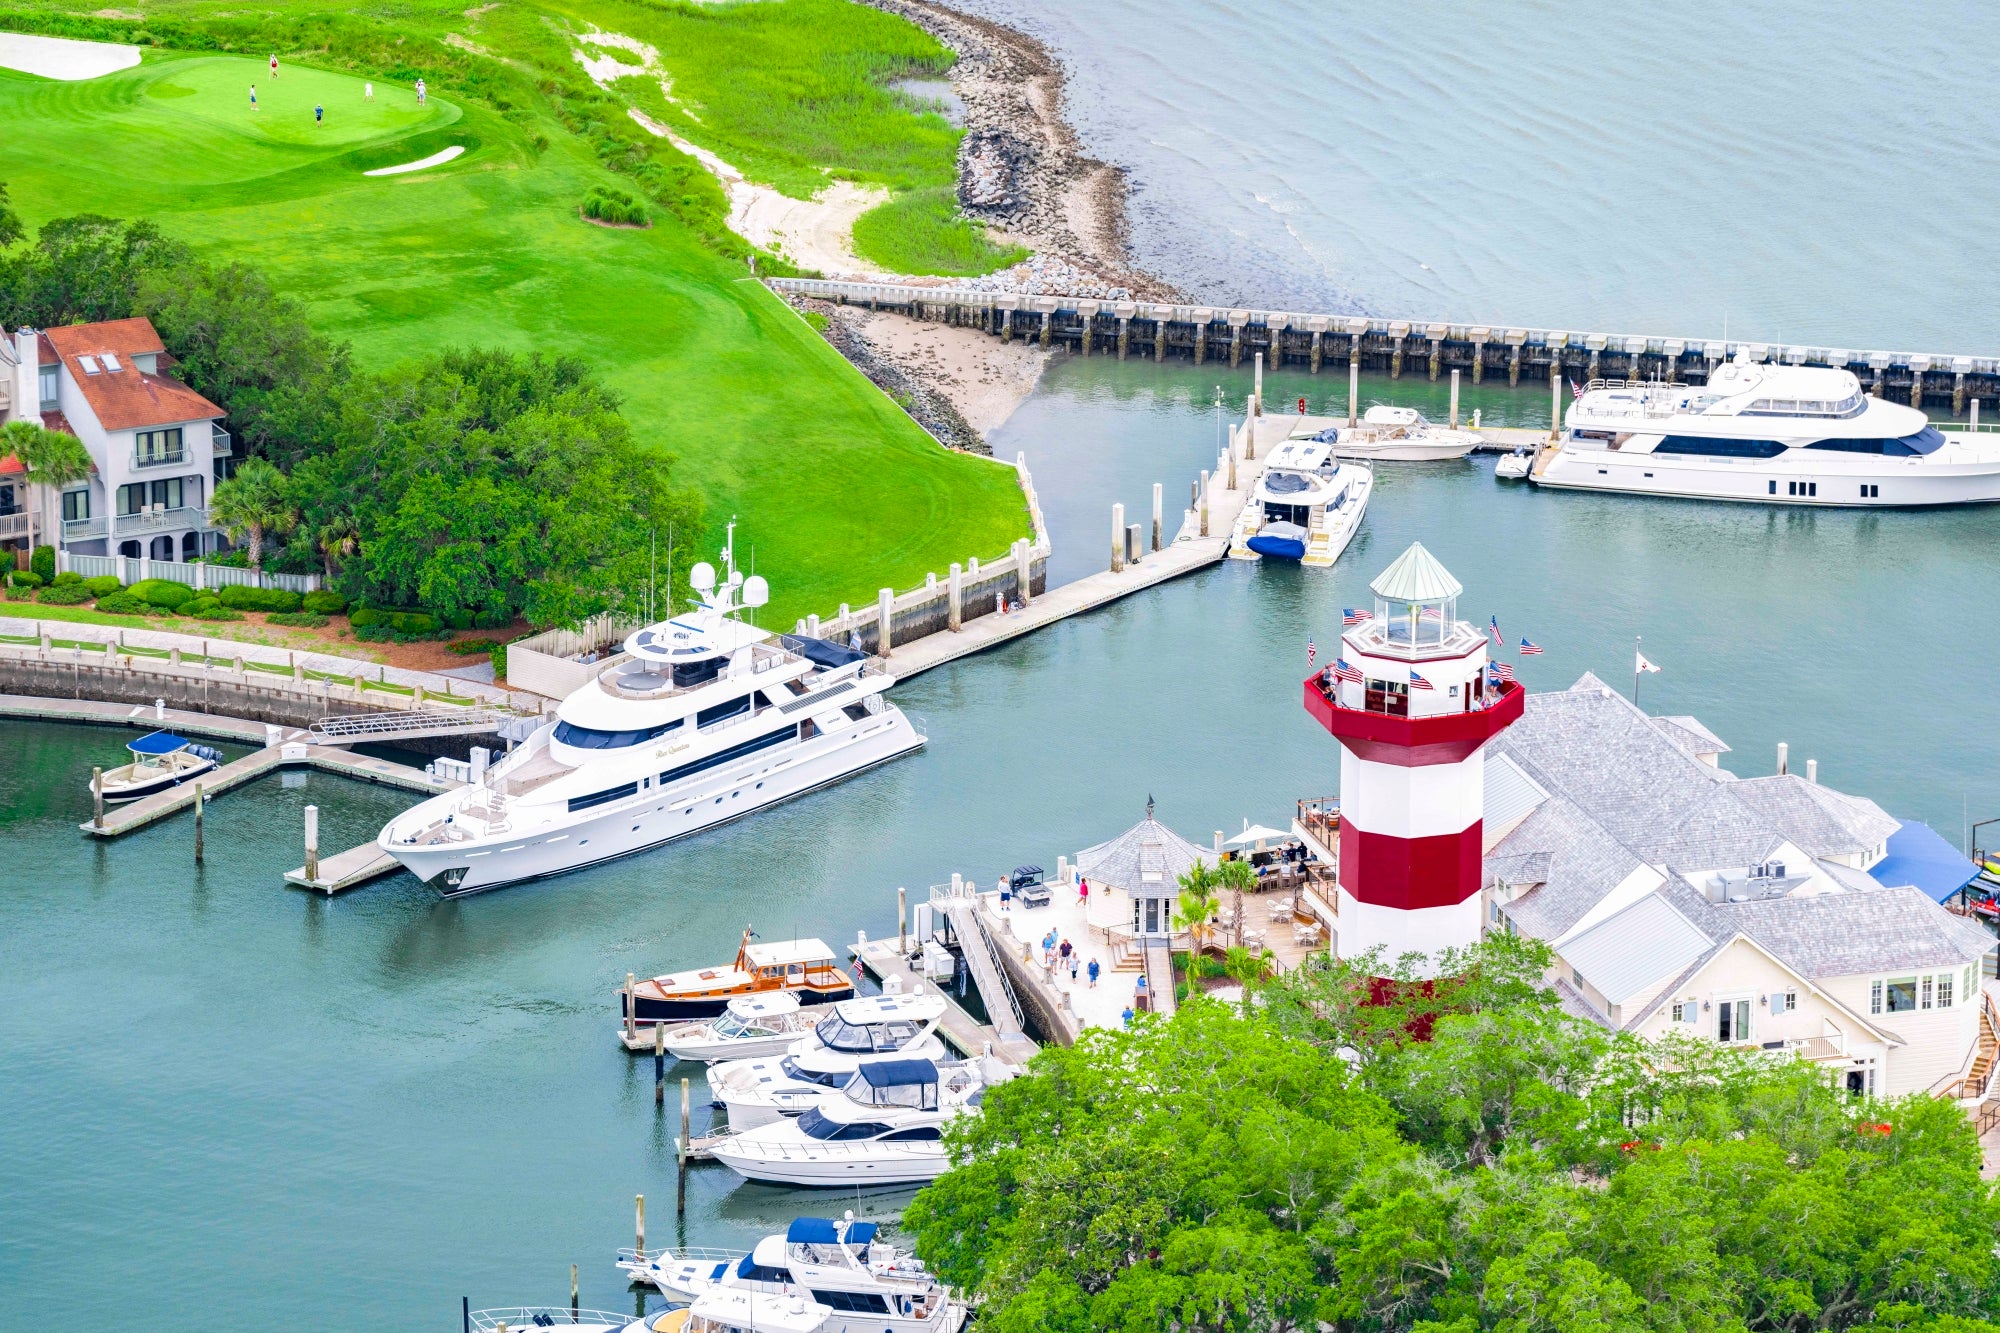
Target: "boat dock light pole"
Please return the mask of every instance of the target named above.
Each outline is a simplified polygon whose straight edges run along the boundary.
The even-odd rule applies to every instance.
[[[304,813],[305,864],[304,869],[305,878],[309,883],[319,879],[318,839],[318,811],[316,805],[306,805]]]
[[[659,1023],[654,1026],[655,1041],[654,1046],[655,1101],[656,1107],[664,1107],[665,1073],[665,1039],[666,1023]]]
[[[91,785],[93,797],[93,827],[99,830],[103,829],[104,821],[103,768],[93,767]]]

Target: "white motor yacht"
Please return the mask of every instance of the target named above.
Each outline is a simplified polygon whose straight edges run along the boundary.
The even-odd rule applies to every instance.
[[[430,798],[392,820],[377,837],[380,848],[450,897],[578,869],[693,834],[839,780],[919,748],[925,737],[883,695],[895,679],[861,651],[820,640],[768,633],[740,620],[740,612],[767,604],[769,591],[762,577],[742,578],[725,546],[722,579],[704,562],[690,572],[700,603],[694,610],[633,632],[618,655],[560,703],[555,718],[465,787]]]
[[[664,1035],[665,1048],[676,1060],[713,1062],[782,1055],[823,1017],[823,1010],[802,1008],[795,996],[784,992],[771,992],[729,999],[724,1013],[704,1022],[670,1025]]]
[[[726,1108],[731,1126],[742,1130],[798,1114],[847,1081],[865,1057],[885,1055],[942,1058],[946,1052],[933,1030],[946,1011],[946,1001],[937,994],[882,995],[847,1000],[834,1004],[808,1035],[795,1039],[781,1057],[727,1061],[711,1068],[708,1082],[716,1100]]]
[[[223,760],[222,752],[164,731],[157,731],[130,742],[126,748],[133,758],[130,763],[104,770],[98,779],[100,791],[106,803],[129,802],[176,786],[214,770]]]
[[[1274,448],[1232,535],[1229,555],[1243,559],[1270,558],[1295,560],[1312,567],[1331,566],[1345,550],[1363,518],[1374,480],[1367,466],[1334,461],[1329,445],[1313,439],[1292,439]]]
[[[716,1288],[740,1287],[774,1296],[802,1291],[832,1311],[823,1333],[954,1333],[965,1323],[966,1309],[915,1257],[876,1240],[877,1223],[855,1220],[851,1211],[841,1220],[812,1217],[796,1218],[783,1235],[765,1236],[749,1253],[706,1250],[660,1250],[640,1257],[636,1251],[623,1251],[618,1266],[638,1282],[651,1283],[671,1300],[694,1302]]]
[[[1430,423],[1416,408],[1377,405],[1367,408],[1355,426],[1342,425],[1319,430],[1309,438],[1327,444],[1335,457],[1370,461],[1435,461],[1463,458],[1481,443],[1479,434]]]
[[[1845,369],[1762,364],[1740,351],[1736,359],[1718,367],[1705,384],[1593,380],[1569,408],[1562,438],[1538,458],[1530,480],[1549,487],[1805,506],[1929,506],[2000,501],[2000,436],[1939,430],[1919,410],[1865,394],[1856,376]]]
[[[709,1147],[714,1157],[747,1179],[802,1186],[844,1186],[921,1183],[934,1179],[947,1169],[948,1160],[942,1140],[942,1127],[953,1117],[977,1110],[989,1077],[979,1061],[946,1062],[900,1057],[862,1061],[842,1089],[828,1092],[795,1119],[783,1119],[717,1137]]]

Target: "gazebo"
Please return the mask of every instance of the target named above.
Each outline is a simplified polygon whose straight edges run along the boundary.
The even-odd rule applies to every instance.
[[[1170,935],[1180,879],[1205,852],[1155,819],[1153,801],[1149,796],[1144,819],[1117,837],[1077,853],[1074,871],[1091,885],[1087,920],[1094,926],[1141,936]]]

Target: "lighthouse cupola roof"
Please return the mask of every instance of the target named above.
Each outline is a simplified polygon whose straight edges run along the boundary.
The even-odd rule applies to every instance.
[[[1434,603],[1454,599],[1463,592],[1462,584],[1419,542],[1414,542],[1371,583],[1371,590],[1379,597],[1389,602],[1416,603]]]

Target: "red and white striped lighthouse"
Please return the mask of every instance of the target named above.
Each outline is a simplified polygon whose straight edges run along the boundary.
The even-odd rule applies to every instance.
[[[1455,616],[1461,585],[1421,544],[1414,544],[1373,581],[1374,615],[1345,630],[1340,664],[1305,681],[1305,707],[1341,744],[1337,952],[1348,957],[1380,947],[1384,961],[1473,944],[1479,939],[1485,745],[1522,714],[1525,695],[1518,684],[1495,685],[1488,680],[1486,636]]]

